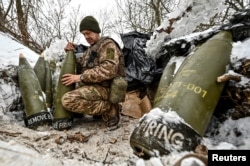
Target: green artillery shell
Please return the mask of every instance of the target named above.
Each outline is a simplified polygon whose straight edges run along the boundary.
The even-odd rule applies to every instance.
[[[50,70],[52,74],[52,76],[55,72],[56,68],[56,64],[55,60],[51,60],[49,63]]]
[[[145,156],[154,156],[156,151],[158,150],[159,154],[168,154],[174,150],[181,151],[185,150],[189,151],[194,149],[200,142],[207,128],[222,91],[224,87],[224,83],[217,83],[217,77],[225,73],[230,62],[230,58],[232,46],[232,36],[230,32],[222,31],[213,37],[205,43],[184,61],[178,70],[173,79],[166,92],[161,94],[161,96],[156,96],[156,98],[162,98],[152,107],[160,109],[163,114],[156,113],[152,111],[141,119],[139,125],[134,130],[131,136],[130,141],[131,147],[138,152],[143,151]],[[170,118],[166,118],[171,112],[175,112],[177,116]],[[173,122],[174,117],[179,117],[184,121]]]
[[[40,85],[42,89],[42,91],[46,92],[45,91],[45,86],[46,82],[45,81],[46,74],[45,63],[44,56],[45,55],[41,54],[38,59],[34,67],[34,70],[36,74],[39,81]]]
[[[176,67],[176,62],[174,62],[170,64],[167,64],[161,77],[161,79],[158,85],[158,86],[155,96],[154,101],[154,105],[160,101],[162,100],[163,94],[167,91],[170,84],[174,76],[174,72]]]
[[[168,92],[164,94],[164,99],[153,107],[165,108],[165,110],[169,110],[166,108],[171,108],[175,111],[202,136],[203,136],[205,132],[210,121],[211,117],[219,99],[225,84],[216,82],[218,76],[220,76],[227,72],[227,68],[230,62],[230,58],[232,46],[232,36],[230,32],[223,31],[216,35],[199,48],[196,52],[185,60],[172,82]]]
[[[53,89],[52,86],[52,74],[50,69],[49,62],[47,61],[45,61],[45,69],[46,73],[45,77],[46,75],[45,80],[45,87],[46,103],[48,108],[51,108],[53,102],[52,89]]]
[[[27,127],[33,128],[39,124],[46,122],[51,123],[52,119],[52,118],[46,107],[45,101],[41,87],[37,77],[34,71],[22,53],[19,56],[19,60],[18,77],[20,90],[22,97],[23,102],[24,102],[26,118],[25,121]]]
[[[54,129],[61,130],[67,129],[71,127],[72,126],[73,118],[73,113],[68,111],[62,106],[61,99],[63,95],[67,92],[71,91],[75,89],[75,85],[73,84],[69,86],[66,86],[62,84],[61,80],[63,75],[66,74],[75,74],[76,64],[76,58],[73,51],[68,51],[63,63],[58,81],[58,82],[56,90],[55,105],[54,115],[53,124]]]

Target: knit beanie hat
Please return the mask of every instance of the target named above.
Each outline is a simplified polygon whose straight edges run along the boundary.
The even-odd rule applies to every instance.
[[[95,18],[91,16],[87,16],[83,18],[80,24],[80,28],[79,26],[80,32],[83,30],[89,30],[96,33],[100,33],[101,31],[99,25],[99,24]]]

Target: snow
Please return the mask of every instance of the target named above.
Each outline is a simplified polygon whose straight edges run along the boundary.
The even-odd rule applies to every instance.
[[[151,120],[157,120],[160,116],[164,117],[164,121],[171,123],[175,123],[177,124],[181,122],[182,123],[184,123],[184,121],[175,111],[167,110],[162,110],[159,108],[153,108],[149,113],[144,115],[145,116]],[[143,119],[142,117],[141,119]]]
[[[236,120],[230,118],[219,124],[218,128],[219,134],[212,137],[204,137],[203,143],[210,149],[249,149],[250,147],[250,127],[250,117],[247,117]],[[212,15],[218,11],[222,10],[224,6],[222,4],[218,4],[218,0],[200,0],[194,1],[186,0],[176,11],[168,16],[171,18],[178,16],[186,7],[192,4],[196,4],[196,8],[194,8],[194,13],[187,14],[186,18],[175,23],[174,26],[177,27],[171,37],[180,37],[191,33],[196,24],[190,22],[195,18],[195,23],[200,23],[207,20]],[[1,70],[10,65],[18,66],[19,54],[23,53],[33,67],[39,56],[38,54],[24,46],[7,35],[1,32],[0,33],[0,39],[1,43],[0,48],[0,66]],[[231,55],[231,61],[234,65],[238,65],[238,61],[242,59],[250,59],[250,39],[245,39],[247,40],[233,43],[233,47]],[[63,48],[67,42],[63,40],[58,40],[45,50],[45,58],[48,60],[53,60],[57,61],[63,56],[64,52]],[[164,40],[168,34],[155,32],[150,41],[148,41],[146,50],[147,50],[148,55],[156,57],[160,47],[164,44]],[[163,112],[158,108],[156,108],[150,112],[150,118],[156,118]],[[162,165],[159,158],[151,158],[149,162],[153,165]],[[7,94],[12,91],[8,84],[7,84],[0,87]],[[184,59],[183,57],[170,59],[170,62],[176,61],[179,66]],[[169,112],[170,120],[178,122],[179,119],[176,120],[176,116],[174,112]],[[119,147],[123,150],[125,155],[132,152],[130,147]],[[142,166],[146,165],[144,160],[140,159],[137,159],[136,166]],[[242,77],[242,81],[238,84],[243,85],[249,82],[249,79]],[[175,159],[184,155],[186,153],[182,153],[178,154],[174,154],[172,158]],[[170,24],[166,21],[158,28],[165,28]],[[236,136],[234,129],[241,131],[241,136]],[[49,135],[49,132],[36,132],[41,135]],[[185,37],[187,40],[193,38],[193,34]],[[5,103],[0,103],[1,109],[6,107]],[[190,159],[184,161],[186,166],[190,163]],[[0,116],[1,118],[5,112],[0,110]],[[78,125],[77,130],[83,130]],[[53,148],[46,150],[53,151]],[[193,26],[185,26],[191,24]],[[0,100],[2,100],[2,96],[0,96]],[[9,117],[10,120],[14,117]],[[98,143],[94,142],[95,146]],[[205,3],[207,5],[201,5]],[[5,115],[4,118],[8,118]],[[104,149],[98,149],[102,151]]]
[[[249,149],[250,137],[249,138],[250,129],[249,127],[245,127],[250,125],[249,117],[245,117],[237,120],[232,120],[231,118],[227,119],[224,123],[220,124],[219,131],[218,129],[219,134],[215,136],[211,139],[213,144],[211,145],[208,144],[208,148],[211,149]],[[242,135],[238,136],[234,133],[238,131],[242,133]],[[215,146],[211,146],[216,142],[221,142],[217,145]]]
[[[205,166],[205,164],[196,158],[195,157],[192,157],[185,159],[182,161],[180,166],[195,165],[201,166]]]
[[[189,34],[191,34],[199,24],[208,22],[210,18],[216,14],[217,13],[224,10],[226,6],[222,4],[222,2],[218,3],[218,1],[216,0],[183,0],[174,10],[174,12],[169,13],[166,18],[162,23],[157,29],[151,37],[151,40],[148,41],[147,44],[146,52],[149,56],[158,58],[157,57],[158,53],[160,49],[164,42],[164,39],[168,36],[171,38],[176,38]],[[161,29],[166,30],[169,26],[174,27],[173,31],[169,34],[165,32],[161,32]],[[169,20],[172,19],[178,18],[178,17],[182,17],[180,20],[174,21],[172,25],[171,26]],[[190,12],[186,11],[187,7],[192,7],[192,11]]]
[[[224,10],[226,6],[222,4],[222,2],[218,3],[218,1],[216,0],[209,0],[211,1],[203,0],[183,0],[172,13],[168,14],[167,19],[157,28],[159,29],[161,28],[166,29],[169,24],[168,20],[172,18],[176,18],[181,16],[183,17],[182,19],[175,22],[174,21],[173,27],[176,29],[170,34],[172,38],[180,37],[181,36],[192,33],[193,30],[194,32],[195,27],[201,23],[209,22],[209,18],[210,18],[220,11]],[[192,12],[188,12],[186,11],[187,7],[191,7],[190,6],[192,7]],[[192,23],[192,26],[185,26],[189,24]],[[185,14],[186,15],[182,16],[184,12]]]
[[[38,54],[31,50],[26,47],[20,43],[16,41],[9,36],[1,32],[0,33],[0,39],[1,43],[0,48],[0,52],[1,56],[0,57],[0,66],[1,68],[5,66],[12,65],[16,65],[17,67],[19,60],[19,54],[22,53],[25,55],[31,65],[34,65],[38,58],[39,57]]]
[[[66,46],[67,42],[66,40],[58,40],[54,42],[53,42],[49,48],[45,48],[47,49],[44,51],[45,57],[45,59],[49,61],[49,62],[53,61],[57,62],[61,60],[59,59],[62,59],[65,53],[64,48]]]
[[[231,61],[234,65],[239,59],[243,59],[249,57],[250,55],[249,53],[250,49],[249,44],[250,46],[250,39],[248,39],[242,42],[240,41],[233,43],[233,47],[232,52]]]

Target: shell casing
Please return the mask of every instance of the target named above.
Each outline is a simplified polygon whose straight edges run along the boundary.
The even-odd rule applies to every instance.
[[[63,63],[61,69],[59,77],[58,82],[56,89],[56,95],[54,103],[55,108],[54,113],[53,125],[54,129],[58,130],[62,130],[70,128],[72,126],[73,118],[73,112],[70,112],[65,109],[62,105],[61,99],[63,95],[67,92],[71,91],[75,89],[75,84],[72,84],[68,86],[63,85],[61,81],[63,75],[66,74],[75,74],[76,70],[76,59],[75,55],[73,51],[68,51],[65,58]]]
[[[25,119],[25,123],[27,127],[32,128],[36,127],[38,125],[46,122],[47,123],[51,123],[52,119],[51,115],[47,110],[47,109],[43,92],[36,74],[28,62],[24,55],[20,54],[19,59],[18,78],[20,91],[21,93],[25,108],[25,115],[26,115]]]
[[[159,86],[167,86],[163,92],[161,87],[157,87],[160,92],[156,92],[155,101],[153,109],[157,108],[161,110],[161,114],[151,111],[142,117],[138,125],[131,134],[130,140],[130,144],[134,151],[141,154],[141,157],[155,156],[159,155],[168,154],[175,150],[179,151],[192,150],[200,143],[210,121],[225,84],[225,83],[217,83],[217,77],[226,73],[230,62],[230,58],[232,47],[232,34],[227,31],[221,31],[202,45],[192,54],[187,57],[181,65],[170,83],[162,75]],[[172,111],[176,113],[176,117],[168,118],[164,117]],[[184,120],[177,123],[171,120],[177,117],[178,116]],[[169,68],[165,68],[165,70],[169,70]],[[166,73],[169,71],[165,71],[162,73]]]

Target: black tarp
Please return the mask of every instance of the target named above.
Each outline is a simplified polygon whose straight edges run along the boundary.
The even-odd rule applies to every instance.
[[[162,70],[162,68],[158,68],[155,60],[150,57],[146,55],[145,49],[146,47],[146,43],[150,38],[151,34],[144,34],[137,32],[133,31],[125,34],[121,34],[121,38],[124,44],[123,52],[125,60],[126,74],[126,78],[128,82],[128,88],[131,89],[136,88],[142,85],[148,85],[152,83],[154,79],[157,75],[161,74]]]

